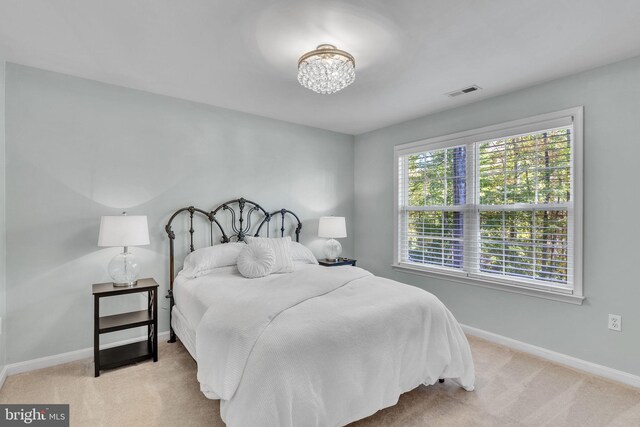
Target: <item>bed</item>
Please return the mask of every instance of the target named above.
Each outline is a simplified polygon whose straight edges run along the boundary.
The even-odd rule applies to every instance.
[[[257,279],[245,279],[234,266],[219,268],[197,278],[175,273],[176,235],[184,235],[188,252],[196,247],[194,217],[204,217],[209,243],[243,242],[249,236],[282,237],[289,231],[299,241],[302,225],[296,214],[285,208],[270,213],[255,202],[241,198],[226,202],[210,211],[190,207],[177,210],[166,226],[170,244],[170,259],[171,343],[178,337],[198,364],[198,378],[202,392],[210,399],[221,399],[221,415],[226,424],[232,426],[340,426],[364,418],[383,408],[396,404],[400,395],[422,384],[429,385],[447,378],[469,391],[473,390],[475,377],[469,345],[457,321],[437,298],[424,290],[373,275],[362,268],[348,266],[327,268],[311,263],[297,263],[291,273],[270,275]],[[183,216],[184,233],[174,231],[176,219]]]

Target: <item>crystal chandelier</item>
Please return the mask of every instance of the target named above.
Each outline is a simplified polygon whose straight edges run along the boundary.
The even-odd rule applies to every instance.
[[[321,44],[314,50],[306,53],[298,60],[298,80],[301,85],[318,93],[325,94],[330,94],[341,90],[355,81],[355,61],[352,55],[329,44]]]

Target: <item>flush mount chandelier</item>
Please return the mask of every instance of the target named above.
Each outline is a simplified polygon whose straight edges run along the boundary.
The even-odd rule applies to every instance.
[[[306,53],[298,60],[298,80],[301,85],[318,93],[325,94],[329,94],[334,93],[343,89],[355,81],[355,61],[352,55],[329,44],[321,44],[314,50]]]

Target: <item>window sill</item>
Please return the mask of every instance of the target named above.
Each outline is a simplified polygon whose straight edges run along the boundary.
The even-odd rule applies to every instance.
[[[578,305],[582,305],[586,297],[580,296],[548,290],[536,289],[514,284],[507,284],[479,278],[472,278],[444,272],[438,272],[411,266],[397,264],[393,264],[392,269],[406,273],[442,279],[469,285],[479,286],[491,289],[500,290],[515,293],[551,300]]]

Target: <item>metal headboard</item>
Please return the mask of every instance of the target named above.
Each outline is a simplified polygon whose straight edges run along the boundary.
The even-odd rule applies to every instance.
[[[169,275],[170,288],[167,296],[170,300],[170,316],[174,304],[173,287],[175,277],[174,252],[174,243],[176,236],[172,228],[172,221],[181,214],[188,213],[189,229],[189,252],[195,251],[194,239],[194,217],[205,217],[209,222],[209,244],[214,246],[214,231],[218,230],[221,234],[220,243],[228,243],[232,241],[244,241],[246,236],[250,235],[251,229],[254,224],[258,224],[253,235],[258,237],[263,229],[266,230],[266,237],[269,237],[271,220],[280,216],[280,237],[284,237],[285,229],[285,219],[287,215],[291,215],[295,221],[295,239],[298,243],[302,225],[300,219],[295,213],[287,209],[281,209],[270,213],[256,203],[241,197],[241,198],[228,201],[208,212],[191,206],[179,209],[171,216],[165,228],[169,241],[170,252],[169,257]],[[230,215],[230,223],[227,231],[217,216],[223,213]],[[171,327],[170,332],[170,342],[175,342],[175,333]]]

